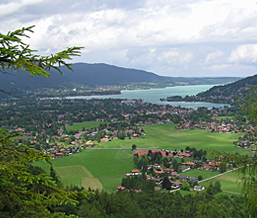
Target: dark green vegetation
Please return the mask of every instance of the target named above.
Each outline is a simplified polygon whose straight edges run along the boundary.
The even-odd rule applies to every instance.
[[[37,96],[47,96],[47,92],[51,92],[51,89],[61,89],[59,94],[66,95],[81,95],[81,93],[71,91],[67,92],[70,89],[76,88],[83,91],[81,92],[85,95],[100,94],[119,94],[119,89],[117,86],[116,91],[105,91],[83,92],[86,90],[103,86],[109,86],[132,85],[141,84],[141,87],[148,86],[141,83],[153,83],[155,83],[155,87],[160,87],[179,85],[186,85],[218,84],[231,82],[240,79],[236,77],[206,78],[200,78],[164,77],[156,75],[156,74],[140,70],[122,68],[105,64],[95,64],[77,63],[72,66],[74,72],[70,72],[69,68],[63,67],[60,68],[64,75],[65,76],[60,75],[59,71],[55,70],[50,71],[52,78],[43,78],[37,75],[32,78],[28,77],[29,73],[19,71],[15,72],[9,71],[10,75],[0,75],[0,86],[5,90],[11,93],[19,96],[30,95],[32,91],[38,90]],[[6,95],[2,95],[2,97],[7,97]],[[149,88],[153,86],[149,84]],[[66,92],[62,92],[65,88]]]
[[[11,138],[17,134],[11,134],[5,129],[0,128],[0,188],[1,192],[0,199],[0,217],[60,217],[64,214],[51,214],[49,207],[66,203],[76,204],[78,199],[84,199],[87,192],[81,192],[79,193],[63,189],[60,185],[57,178],[47,176],[41,169],[36,169],[29,163],[39,160],[44,160],[49,162],[50,156],[26,146],[22,145],[17,146],[12,143]],[[11,32],[4,35],[0,33],[0,72],[5,74],[7,69],[21,69],[30,71],[31,75],[51,76],[44,70],[52,68],[57,69],[56,65],[63,64],[70,68],[69,64],[65,64],[65,59],[71,59],[71,56],[80,54],[80,47],[74,47],[50,56],[43,57],[34,54],[35,50],[31,50],[20,38],[27,37],[27,32],[32,32],[33,27],[24,28]],[[6,93],[6,90],[0,90],[2,92]]]
[[[96,191],[95,194],[89,195],[89,199],[86,201],[81,201],[78,207],[71,206],[64,208],[67,214],[71,213],[76,214],[82,217],[95,217],[99,218],[104,217],[112,217],[116,218],[121,217],[143,217],[147,218],[167,217],[184,217],[182,218],[201,217],[208,218],[210,217],[217,218],[238,217],[236,218],[249,217],[250,213],[245,206],[243,197],[237,196],[228,197],[227,195],[219,195],[215,198],[216,188],[213,184],[205,192],[194,195],[186,195],[182,196],[179,192],[171,193],[162,193],[158,192],[150,193],[120,192],[116,194],[109,194],[103,191],[102,192]]]

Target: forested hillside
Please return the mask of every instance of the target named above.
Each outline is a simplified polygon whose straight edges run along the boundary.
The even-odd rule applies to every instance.
[[[233,95],[235,96],[239,94],[240,93],[246,93],[249,88],[256,88],[257,86],[257,75],[253,75],[255,76],[251,76],[244,79],[239,80],[233,83],[221,86],[215,86],[206,92],[200,93],[196,96],[204,97],[208,97],[214,95],[218,95],[229,96]]]
[[[212,88],[207,91],[199,93],[195,96],[186,96],[183,98],[180,96],[171,96],[166,99],[162,99],[160,100],[175,101],[200,101],[207,102],[220,103],[231,104],[231,105],[235,104],[238,98],[239,97],[243,97],[246,95],[250,88],[256,88],[257,86],[257,75],[254,75],[237,81],[229,84],[217,86],[212,87]]]
[[[164,86],[179,85],[183,85],[220,84],[236,81],[241,78],[233,77],[206,78],[165,77],[141,70],[123,68],[105,64],[97,64],[77,63],[72,65],[73,72],[66,67],[61,67],[61,71],[63,72],[64,76],[54,69],[47,71],[51,74],[52,78],[35,75],[33,77],[29,77],[29,72],[23,72],[19,70],[15,71],[9,70],[7,74],[0,74],[0,85],[3,90],[16,95],[20,95],[21,91],[32,91],[44,88],[50,89],[70,89],[83,86],[83,87],[94,88],[103,86],[126,85],[136,83],[152,83],[161,84]]]

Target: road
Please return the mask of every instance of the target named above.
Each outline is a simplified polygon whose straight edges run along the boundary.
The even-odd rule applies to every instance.
[[[234,171],[238,169],[239,168],[236,168],[225,172],[212,177],[210,177],[206,179],[200,181],[197,183],[201,183],[209,180],[214,178],[219,177],[226,174]]]

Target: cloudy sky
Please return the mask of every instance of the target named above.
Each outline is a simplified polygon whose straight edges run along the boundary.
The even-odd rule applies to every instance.
[[[0,0],[0,32],[4,34],[11,30],[32,25],[36,25],[30,39],[26,41],[30,44],[32,49],[37,49],[41,56],[57,52],[71,46],[84,46],[81,56],[72,60],[76,62],[97,63],[105,63],[122,67],[140,69],[155,73],[162,76],[187,77],[232,76],[244,77],[257,74],[257,0],[252,0],[50,0]]]

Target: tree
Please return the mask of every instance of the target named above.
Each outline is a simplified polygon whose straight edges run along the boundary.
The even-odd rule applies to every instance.
[[[174,158],[172,162],[173,169],[176,171],[178,170],[179,164],[178,164],[176,159]]]
[[[50,177],[44,173],[34,174],[29,170],[29,163],[40,160],[46,161],[50,164],[50,156],[24,145],[13,147],[11,138],[16,134],[9,134],[6,129],[0,129],[0,188],[1,192],[0,199],[0,215],[4,217],[52,217],[56,215],[58,217],[64,217],[61,214],[57,215],[51,214],[47,207],[54,205],[66,203],[77,204],[78,193],[58,188],[56,182]],[[52,77],[46,70],[53,68],[56,69],[61,73],[59,66],[64,65],[71,69],[70,64],[66,64],[64,60],[72,58],[70,56],[79,55],[81,47],[73,47],[58,53],[55,55],[44,56],[34,55],[35,50],[30,50],[29,45],[22,42],[22,37],[30,37],[26,34],[32,31],[33,26],[24,28],[9,32],[5,35],[0,33],[0,71],[5,74],[7,69],[29,71],[31,76],[36,75],[41,75],[47,77]],[[82,193],[86,197],[86,191]],[[0,91],[8,94],[5,90]]]
[[[214,190],[216,193],[221,192],[221,185],[219,180],[217,180],[214,185]]]
[[[222,173],[226,172],[227,169],[226,164],[225,162],[221,162],[219,166],[220,173]]]
[[[172,189],[171,188],[172,183],[170,181],[168,177],[164,177],[162,184],[162,189],[164,189],[164,188],[168,190]]]

